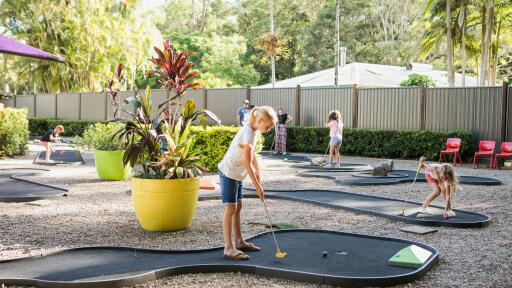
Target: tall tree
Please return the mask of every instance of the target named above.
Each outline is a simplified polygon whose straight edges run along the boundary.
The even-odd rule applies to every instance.
[[[451,0],[447,0],[446,3],[445,21],[446,27],[446,39],[447,43],[446,52],[447,63],[448,69],[447,68],[448,78],[448,83],[450,87],[454,87],[454,78],[453,55],[453,50],[451,23]]]
[[[31,87],[36,86],[39,92],[80,91],[99,91],[103,89],[104,79],[113,71],[118,63],[125,63],[129,83],[133,82],[133,75],[136,68],[147,60],[152,42],[152,33],[151,28],[147,26],[145,21],[138,21],[132,13],[139,2],[138,0],[116,1],[85,0],[65,1],[41,0],[6,0],[0,3],[0,18],[11,37],[54,54],[60,55],[65,58],[65,64],[58,65],[48,62],[35,62],[29,59],[15,58],[12,67],[19,76],[17,80],[29,83]]]
[[[489,76],[488,69],[488,65],[490,49],[491,37],[494,21],[494,0],[488,0],[482,5],[485,5],[485,10],[482,10],[482,21],[485,21],[486,24],[482,23],[482,45],[480,69],[480,85],[485,87],[486,83],[486,77]],[[484,16],[487,12],[487,17]]]
[[[466,8],[464,0],[461,0],[460,8],[459,12],[458,21],[458,25],[461,35],[461,43],[460,45],[461,55],[462,83],[461,83],[463,87],[465,87],[466,67],[466,50],[465,45],[466,23]]]
[[[340,26],[339,28],[340,14],[339,0],[336,0],[336,17],[335,38],[335,81],[334,85],[338,87],[338,75],[340,63],[340,49],[339,32]]]
[[[209,4],[209,0],[203,0],[202,16],[201,24],[201,28],[200,30],[202,34],[205,30],[207,18],[208,8]]]

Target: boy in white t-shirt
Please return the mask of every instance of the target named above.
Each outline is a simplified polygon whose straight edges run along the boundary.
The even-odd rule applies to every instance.
[[[242,193],[243,189],[242,182],[248,174],[256,189],[256,193],[260,199],[264,199],[264,192],[260,183],[260,172],[258,162],[255,156],[255,148],[258,134],[268,132],[277,123],[277,116],[275,112],[271,107],[265,106],[260,107],[255,107],[251,112],[249,122],[240,129],[234,138],[222,161],[218,164],[222,200],[224,207],[223,229],[225,246],[224,251],[224,257],[233,260],[248,260],[250,257],[242,251],[259,251],[260,248],[244,240],[241,232],[240,217],[240,212],[242,208]],[[232,231],[234,235],[234,246],[232,239]]]

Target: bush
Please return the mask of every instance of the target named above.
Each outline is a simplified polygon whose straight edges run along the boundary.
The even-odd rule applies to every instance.
[[[212,126],[214,127],[209,127],[205,130],[199,127],[193,127],[192,132],[196,137],[195,142],[193,146],[203,153],[201,156],[201,165],[205,166],[211,172],[217,171],[217,166],[224,156],[239,128],[235,127],[221,126]],[[260,136],[256,149],[257,151],[261,151],[264,139]]]
[[[429,76],[413,73],[409,75],[407,80],[405,80],[400,83],[400,87],[435,87],[435,83]]]
[[[60,124],[64,126],[65,130],[63,136],[82,136],[84,131],[91,125],[93,125],[101,121],[70,120],[64,120],[45,118],[30,118],[29,121],[29,130],[31,136],[41,136],[49,130]]]
[[[0,110],[0,157],[12,156],[25,154],[27,152],[28,136],[28,122],[27,118],[28,112],[26,109],[5,108]]]
[[[464,159],[471,159],[475,150],[472,141],[471,133],[466,131],[443,132],[439,131],[412,131],[390,130],[348,129],[344,129],[343,136],[343,143],[341,149],[342,155],[353,155],[380,158],[405,159],[417,159],[421,156],[425,156],[430,160],[438,160],[439,155],[439,151],[445,148],[446,139],[452,137],[461,138],[461,157]],[[287,149],[291,152],[318,153],[324,154],[328,146],[329,139],[329,129],[322,127],[288,127]],[[264,146],[268,150],[272,144],[274,135],[273,131],[266,134]]]
[[[117,137],[113,139],[112,135],[122,127],[123,127],[125,123],[113,122],[111,123],[97,123],[88,127],[84,132],[82,137],[76,135],[74,142],[77,147],[81,148],[97,150],[104,151],[110,151],[123,150],[117,142]]]

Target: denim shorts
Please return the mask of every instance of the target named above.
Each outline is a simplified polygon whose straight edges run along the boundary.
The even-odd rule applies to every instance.
[[[232,179],[226,176],[219,170],[220,185],[221,191],[221,196],[223,204],[236,204],[242,201],[242,191],[243,189],[242,182],[237,180]]]
[[[334,146],[338,146],[342,144],[342,139],[339,135],[335,135],[337,136],[331,137],[329,144],[329,145]]]

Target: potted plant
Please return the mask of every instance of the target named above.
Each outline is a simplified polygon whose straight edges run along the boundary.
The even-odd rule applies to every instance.
[[[122,146],[119,142],[117,138],[112,138],[112,135],[122,127],[125,126],[121,123],[113,123],[96,123],[85,130],[82,137],[77,136],[75,139],[75,146],[82,148],[94,150],[96,170],[100,179],[105,180],[127,180],[131,172],[131,166],[123,164],[123,157],[124,151]]]
[[[138,221],[143,229],[151,231],[174,231],[188,228],[191,224],[195,213],[199,191],[200,177],[206,169],[199,164],[199,154],[193,146],[194,137],[190,131],[192,123],[195,119],[200,119],[204,125],[206,115],[217,121],[217,117],[211,112],[204,110],[195,110],[194,103],[189,101],[182,107],[184,96],[189,88],[197,89],[198,84],[192,80],[197,76],[198,72],[191,72],[192,64],[188,60],[191,54],[183,52],[177,53],[167,40],[163,50],[155,48],[158,57],[151,60],[159,70],[149,71],[148,75],[154,74],[159,75],[159,84],[174,95],[159,105],[155,114],[151,98],[151,88],[147,87],[144,94],[137,93],[138,95],[124,100],[134,106],[135,113],[127,112],[131,117],[126,123],[114,136],[127,146],[123,158],[123,162],[133,167],[140,162],[143,169],[131,179],[132,191],[132,199]],[[167,151],[163,151],[163,146],[167,146]]]

